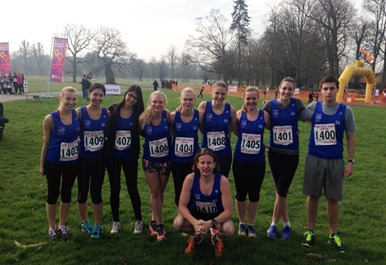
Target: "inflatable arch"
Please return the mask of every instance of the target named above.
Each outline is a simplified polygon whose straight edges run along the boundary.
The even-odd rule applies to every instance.
[[[355,65],[351,65],[347,66],[342,73],[339,78],[339,90],[337,94],[337,101],[342,103],[346,103],[348,90],[348,84],[351,78],[351,77],[355,76],[364,77],[366,82],[365,103],[370,103],[372,95],[373,90],[376,84],[376,79],[371,67],[364,67],[364,61],[355,60]]]

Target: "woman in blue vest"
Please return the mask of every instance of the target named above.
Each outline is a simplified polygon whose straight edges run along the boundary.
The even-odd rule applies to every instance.
[[[106,134],[106,130],[109,119],[110,113],[106,108],[101,106],[106,93],[105,86],[100,83],[93,83],[88,91],[88,95],[90,102],[87,106],[83,106],[76,109],[81,124],[80,137],[80,155],[78,177],[78,210],[82,221],[81,230],[86,233],[91,233],[91,238],[100,238],[102,231],[102,215],[103,211],[102,194],[101,196],[106,164],[103,149]],[[88,220],[88,204],[87,199],[89,190],[92,201],[92,209],[94,217],[94,226],[92,227]]]
[[[277,227],[278,222],[282,218],[284,223],[284,227],[281,236],[284,239],[289,239],[291,235],[292,231],[289,219],[287,196],[289,188],[291,184],[297,168],[299,160],[299,148],[298,127],[299,113],[305,109],[303,102],[299,99],[292,97],[294,93],[296,85],[295,80],[290,77],[286,77],[280,83],[278,91],[278,98],[267,102],[263,109],[270,114],[271,125],[269,127],[270,133],[268,157],[270,167],[276,187],[276,198],[273,211],[271,224],[267,231],[267,236],[273,238],[278,238]]]
[[[193,108],[196,100],[194,91],[191,87],[186,87],[181,92],[180,101],[181,105],[170,115],[170,119],[173,138],[172,142],[171,159],[171,169],[174,183],[175,195],[175,204],[178,206],[179,199],[183,183],[186,176],[192,172],[192,166],[195,155],[199,149],[198,134],[201,118],[199,111]]]
[[[110,106],[111,117],[108,128],[108,139],[105,145],[105,151],[107,159],[107,168],[110,184],[110,203],[113,219],[113,223],[111,233],[118,233],[120,229],[119,209],[120,203],[121,175],[121,168],[123,169],[126,181],[126,185],[134,212],[136,223],[135,221],[134,234],[142,233],[142,228],[141,199],[138,190],[137,180],[138,178],[138,160],[140,148],[140,141],[139,137],[140,131],[138,117],[144,110],[144,106],[141,88],[137,85],[132,85],[126,91],[121,101]]]
[[[254,226],[254,222],[259,203],[260,191],[265,175],[265,148],[263,138],[266,125],[269,121],[269,114],[257,107],[259,97],[259,93],[257,87],[247,87],[244,92],[243,98],[244,102],[241,109],[236,113],[237,119],[238,139],[236,143],[233,161],[233,173],[235,181],[236,193],[236,208],[239,220],[239,225],[238,234],[244,236],[248,235],[248,237],[252,238],[256,237],[256,232]],[[247,207],[245,200],[248,194],[249,202]],[[245,222],[246,211],[248,214],[248,223]]]
[[[170,150],[171,146],[170,121],[170,112],[165,108],[166,104],[166,96],[162,91],[158,90],[152,93],[149,98],[149,105],[141,115],[139,119],[140,127],[143,131],[142,135],[145,137],[145,142],[143,145],[143,157],[142,161],[144,173],[150,190],[150,200],[152,211],[152,219],[149,228],[152,236],[156,236],[158,242],[165,239],[166,232],[164,228],[162,216],[162,207],[164,199],[164,194],[170,173]]]
[[[59,98],[60,104],[56,111],[49,114],[44,118],[43,125],[43,143],[41,152],[40,167],[40,175],[46,175],[48,191],[46,206],[47,217],[49,225],[49,229],[48,233],[51,240],[56,240],[60,236],[64,241],[70,236],[65,225],[71,202],[71,191],[76,178],[78,159],[78,134],[80,125],[74,108],[77,102],[77,92],[75,88],[68,86],[62,89]],[[58,230],[56,227],[56,205],[60,192],[61,198]]]
[[[216,81],[212,87],[212,100],[204,101],[201,102],[198,107],[199,112],[203,115],[203,121],[201,125],[201,130],[203,135],[201,147],[207,147],[215,151],[219,162],[220,171],[224,176],[228,177],[232,161],[232,151],[230,143],[231,132],[236,130],[236,112],[235,108],[225,101],[227,96],[227,92],[228,88],[226,83],[222,81]]]

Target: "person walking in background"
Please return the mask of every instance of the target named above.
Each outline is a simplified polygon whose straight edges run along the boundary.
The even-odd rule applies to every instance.
[[[88,81],[88,79],[86,75],[84,74],[82,78],[81,84],[82,90],[82,94],[84,99],[88,100],[88,89],[90,85],[90,81]]]
[[[345,249],[338,234],[339,201],[343,199],[343,189],[344,179],[352,175],[354,166],[355,144],[355,134],[356,126],[352,110],[349,106],[335,101],[339,86],[339,82],[334,76],[327,76],[322,78],[319,85],[320,91],[323,97],[323,101],[317,101],[307,106],[306,111],[307,117],[312,123],[309,140],[309,148],[305,163],[303,187],[303,192],[307,197],[307,229],[301,244],[306,247],[310,247],[314,244],[315,236],[315,227],[318,210],[319,199],[323,193],[327,200],[327,218],[330,232],[328,242],[334,246],[338,251],[344,253]],[[346,137],[347,157],[348,158],[346,166],[344,164],[343,155],[344,145],[343,143],[344,133]]]
[[[188,254],[203,241],[203,236],[211,231],[211,240],[214,247],[214,253],[215,257],[222,257],[224,246],[222,239],[233,235],[234,231],[234,225],[231,219],[233,210],[231,190],[228,179],[223,175],[219,171],[216,154],[210,148],[202,148],[196,155],[193,164],[193,173],[189,174],[184,181],[178,208],[179,212],[175,220],[173,225],[176,230],[183,233],[189,234],[188,245],[183,253]]]
[[[71,191],[76,178],[78,159],[78,133],[80,125],[74,108],[77,102],[77,93],[75,88],[66,85],[61,91],[59,98],[59,107],[44,118],[43,125],[43,142],[40,161],[40,174],[46,176],[47,182],[48,193],[46,201],[46,210],[49,227],[48,233],[50,240],[55,240],[59,237],[64,240],[68,239],[70,235],[66,226],[66,222],[71,203]],[[56,226],[56,210],[59,193],[61,197],[58,229]]]
[[[237,213],[239,221],[238,235],[247,236],[250,238],[256,237],[256,231],[254,227],[254,221],[258,209],[260,196],[260,191],[265,175],[265,149],[263,140],[264,132],[267,123],[269,123],[269,116],[267,112],[258,109],[258,105],[259,93],[257,88],[249,86],[245,90],[243,96],[244,102],[241,109],[236,113],[237,121],[237,134],[238,138],[236,143],[232,168],[235,182],[236,192],[235,200]],[[247,195],[249,196],[249,202],[247,207],[245,200]],[[248,217],[247,224],[245,218],[248,210]]]
[[[236,131],[236,112],[235,108],[225,101],[227,96],[227,84],[222,81],[216,81],[212,87],[212,100],[202,101],[197,108],[203,117],[203,121],[200,128],[203,134],[201,147],[207,147],[215,151],[218,159],[221,173],[228,178],[232,161],[232,151],[230,143],[231,133],[232,131]]]
[[[127,190],[129,194],[135,217],[135,221],[134,234],[142,233],[142,228],[141,199],[138,190],[137,179],[138,181],[138,160],[140,149],[140,138],[139,140],[140,131],[138,117],[144,110],[144,106],[141,88],[137,85],[132,85],[126,91],[121,101],[112,105],[108,108],[111,114],[111,118],[108,127],[108,139],[105,144],[105,152],[107,160],[107,168],[110,184],[110,203],[113,219],[111,233],[115,233],[119,232],[121,225],[119,215],[121,180],[121,168],[123,169],[126,181]]]
[[[278,238],[277,225],[282,217],[284,224],[284,228],[281,235],[282,239],[289,239],[292,233],[292,229],[290,224],[287,197],[288,191],[296,172],[299,160],[299,149],[298,126],[299,115],[304,109],[304,105],[300,99],[292,98],[296,85],[295,80],[289,76],[281,80],[279,87],[279,94],[278,98],[267,102],[263,109],[268,112],[270,116],[271,126],[269,126],[270,132],[268,158],[270,167],[275,184],[276,190],[276,197],[273,210],[271,224],[267,231],[267,236],[273,238]]]
[[[199,111],[193,108],[196,100],[194,91],[191,87],[186,87],[181,91],[180,102],[180,106],[175,111],[171,113],[170,118],[173,140],[172,138],[171,161],[171,169],[174,183],[175,195],[175,204],[178,206],[179,199],[183,183],[186,176],[192,172],[192,165],[195,155],[198,151],[199,147],[198,138],[198,132],[201,119]]]
[[[198,98],[203,98],[203,93],[205,86],[206,85],[202,84],[199,94],[197,97]]]
[[[141,115],[139,119],[140,127],[143,131],[143,135],[145,139],[143,146],[143,157],[142,161],[144,173],[150,190],[150,202],[152,210],[152,218],[149,227],[152,236],[156,236],[158,242],[165,239],[166,233],[163,223],[162,212],[162,208],[164,200],[164,194],[170,173],[170,150],[171,146],[170,123],[170,112],[165,109],[166,103],[166,96],[162,91],[158,90],[152,93],[149,98],[149,105]]]
[[[87,92],[91,102],[87,106],[83,106],[76,109],[78,117],[81,123],[80,138],[80,156],[78,176],[78,210],[82,222],[81,226],[81,230],[86,233],[91,233],[91,238],[100,238],[102,234],[102,215],[103,211],[102,192],[102,187],[104,179],[106,162],[103,148],[106,135],[106,130],[109,119],[110,113],[106,108],[101,106],[106,93],[105,85],[98,83],[93,83]],[[94,217],[94,226],[92,227],[88,219],[88,204],[87,200],[89,189],[92,201],[92,209]]]

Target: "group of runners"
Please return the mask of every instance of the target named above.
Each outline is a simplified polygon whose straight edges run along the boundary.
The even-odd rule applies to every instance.
[[[83,232],[90,233],[92,238],[99,238],[102,234],[102,187],[106,167],[110,183],[110,202],[113,218],[111,233],[120,232],[119,201],[121,167],[124,173],[135,217],[134,233],[142,233],[141,200],[137,185],[138,161],[141,152],[142,167],[150,192],[151,218],[149,226],[150,233],[160,242],[167,237],[163,219],[164,193],[171,173],[173,178],[175,193],[174,201],[179,210],[172,226],[177,230],[189,235],[185,253],[190,253],[203,241],[204,235],[210,233],[216,258],[223,255],[223,238],[232,236],[234,232],[233,215],[233,198],[228,178],[231,168],[234,177],[235,189],[235,202],[238,220],[238,236],[257,237],[254,223],[259,204],[261,187],[264,179],[266,168],[265,154],[267,153],[269,164],[276,187],[276,198],[274,204],[271,224],[267,231],[267,237],[289,239],[292,233],[287,200],[287,195],[299,162],[298,120],[311,123],[308,154],[305,165],[303,192],[307,197],[307,226],[302,245],[309,248],[313,245],[315,236],[315,225],[319,199],[323,193],[327,200],[327,211],[330,230],[328,241],[343,253],[344,248],[338,235],[338,202],[343,198],[343,179],[353,173],[356,128],[351,108],[336,101],[338,82],[336,78],[327,75],[320,82],[320,89],[323,99],[304,107],[302,101],[292,97],[296,86],[294,79],[289,77],[284,78],[279,85],[277,98],[265,102],[263,109],[259,109],[259,90],[255,87],[247,87],[243,94],[243,105],[239,111],[226,102],[227,84],[219,80],[212,85],[212,99],[201,102],[195,110],[196,96],[192,87],[181,90],[180,105],[172,112],[166,109],[167,97],[162,91],[156,90],[150,96],[145,109],[141,88],[136,85],[130,86],[125,92],[122,100],[108,108],[101,107],[106,92],[103,84],[93,83],[88,91],[89,105],[75,108],[78,93],[71,87],[63,88],[58,109],[46,116],[43,122],[44,139],[41,156],[40,173],[47,178],[48,193],[46,207],[49,229],[48,234],[52,240],[69,238],[69,232],[65,225],[70,205],[72,187],[77,177],[78,187],[77,204]],[[90,191],[94,224],[89,222],[87,197]],[[56,226],[56,203],[60,193],[61,197],[58,226]],[[344,133],[347,141],[347,164],[343,159],[343,143]],[[267,128],[269,133],[268,152],[265,151],[264,133]],[[233,151],[231,145],[231,133],[238,137]],[[278,223],[282,219],[284,228],[279,232]],[[202,134],[202,143],[198,142],[199,130]],[[140,137],[145,138],[141,148]]]

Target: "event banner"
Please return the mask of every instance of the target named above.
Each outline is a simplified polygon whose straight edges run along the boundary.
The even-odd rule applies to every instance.
[[[9,43],[0,43],[0,73],[7,73],[7,74],[12,72],[11,61],[10,55],[9,52]]]
[[[54,38],[53,50],[52,55],[51,66],[50,81],[59,82],[63,82],[64,68],[65,60],[65,56],[67,45],[67,39],[61,38]]]

